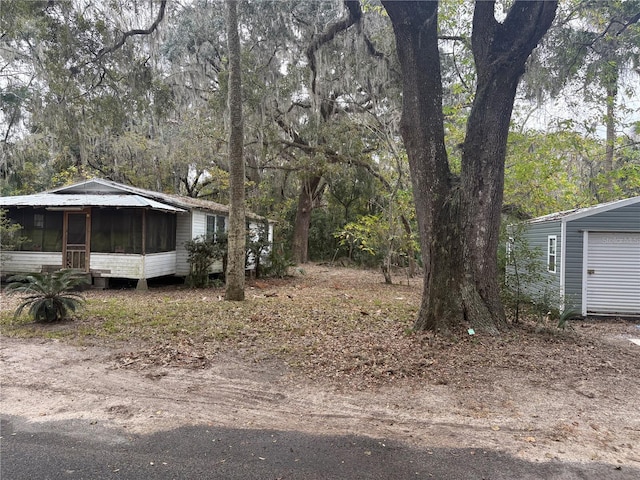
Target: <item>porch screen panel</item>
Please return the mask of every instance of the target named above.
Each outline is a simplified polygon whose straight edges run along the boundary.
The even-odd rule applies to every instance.
[[[146,253],[156,253],[176,250],[176,218],[174,214],[170,214],[149,210],[146,214]]]
[[[55,211],[50,211],[43,209],[13,209],[9,209],[8,216],[11,222],[19,224],[22,228],[18,235],[23,240],[16,246],[16,250],[27,251],[62,252],[63,217],[63,212]]]
[[[117,253],[142,254],[142,211],[135,209],[98,209],[94,208],[92,211],[91,234],[91,251],[98,253]]]

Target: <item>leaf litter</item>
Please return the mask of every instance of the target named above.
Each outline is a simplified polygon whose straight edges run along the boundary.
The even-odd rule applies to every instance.
[[[603,460],[640,466],[633,446],[640,444],[640,414],[635,406],[640,395],[640,348],[627,340],[638,333],[635,323],[621,320],[576,321],[564,332],[534,320],[526,321],[495,337],[463,328],[446,336],[415,332],[411,328],[419,307],[422,279],[397,276],[394,285],[385,285],[377,272],[312,265],[288,279],[248,281],[245,302],[224,302],[222,289],[189,290],[181,286],[156,287],[147,292],[106,290],[86,292],[87,306],[73,322],[45,326],[7,320],[14,298],[2,296],[2,334],[7,337],[36,337],[92,350],[106,348],[105,366],[111,374],[139,372],[146,381],[160,382],[166,388],[179,377],[193,382],[176,388],[176,395],[198,396],[209,388],[196,378],[213,374],[221,371],[232,382],[221,390],[231,397],[231,405],[256,402],[267,410],[250,424],[270,427],[275,405],[282,403],[286,412],[306,411],[304,424],[295,428],[326,429],[334,415],[343,424],[358,423],[358,430],[380,435],[397,435],[418,443],[437,437],[434,425],[447,431],[438,440],[440,445],[494,446],[531,459],[566,458],[582,460]],[[238,381],[254,374],[268,386],[240,388]],[[113,400],[119,408],[103,407],[114,416],[122,404]],[[233,411],[219,421],[236,422]],[[299,408],[287,404],[300,396]],[[318,423],[307,417],[316,410]],[[133,413],[125,421],[140,421]],[[122,409],[135,412],[131,406]]]

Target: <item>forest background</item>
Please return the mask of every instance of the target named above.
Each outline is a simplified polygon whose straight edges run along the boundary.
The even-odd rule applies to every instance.
[[[95,175],[139,187],[229,203],[227,135],[228,60],[223,2],[210,0],[164,2],[136,0],[48,2],[14,0],[0,2],[0,187],[2,195],[29,194]],[[347,12],[343,1],[255,1],[239,2],[244,111],[245,196],[248,209],[277,221],[277,246],[297,263],[346,257],[363,264],[379,264],[384,258],[407,262],[418,250],[408,160],[399,133],[402,83],[392,28],[384,8],[375,0],[362,1],[362,19],[355,28],[331,32]],[[523,218],[640,194],[640,1],[567,1],[561,3],[553,26],[531,59],[519,88],[509,138],[505,172],[504,215]],[[439,19],[447,151],[453,173],[459,169],[461,145],[475,88],[475,73],[470,45],[472,2],[449,0],[440,4]],[[498,2],[497,12],[509,6]]]

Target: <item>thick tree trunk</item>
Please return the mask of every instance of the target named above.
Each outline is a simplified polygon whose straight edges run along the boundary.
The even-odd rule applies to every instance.
[[[409,159],[424,268],[424,278],[422,302],[416,325],[418,329],[437,329],[441,320],[458,322],[462,312],[457,290],[461,273],[452,251],[460,237],[447,231],[453,227],[448,219],[449,199],[452,189],[451,178],[444,141],[444,132],[442,108],[442,88],[439,53],[437,41],[437,2],[404,3],[400,2],[386,2],[385,6],[393,22],[398,53],[403,72],[403,113],[401,123],[401,131]]]
[[[322,178],[321,176],[314,176],[304,181],[303,182],[298,200],[296,215],[294,223],[294,229],[292,243],[292,257],[294,262],[298,264],[308,263],[308,246],[311,217],[315,195]]]
[[[476,95],[468,123],[463,155],[461,179],[454,178],[450,172],[444,142],[440,61],[437,39],[437,2],[382,1],[394,26],[397,49],[403,73],[403,113],[401,129],[410,164],[423,261],[425,265],[422,303],[415,325],[416,330],[448,330],[463,325],[495,332],[507,323],[499,297],[497,263],[498,236],[502,201],[506,141],[516,88],[526,60],[555,17],[555,2],[515,2],[502,25],[496,21],[494,15],[494,2],[476,2],[472,42],[478,76]]]
[[[244,187],[245,171],[243,153],[243,127],[240,52],[240,44],[238,32],[237,7],[237,0],[227,0],[226,5],[229,60],[229,82],[228,101],[230,120],[229,149],[230,181],[230,207],[228,233],[228,258],[227,262],[225,300],[240,301],[244,300],[246,231],[245,222],[245,198]]]
[[[468,121],[462,159],[461,184],[461,216],[464,235],[464,256],[467,262],[465,270],[465,284],[474,286],[475,304],[478,308],[471,323],[484,328],[500,327],[505,324],[505,317],[499,294],[497,256],[504,184],[504,169],[510,120],[518,84],[525,70],[526,61],[549,28],[555,16],[557,2],[518,1],[513,4],[502,24],[496,21],[493,2],[477,2],[474,10],[472,45],[477,74],[477,86],[473,105]]]

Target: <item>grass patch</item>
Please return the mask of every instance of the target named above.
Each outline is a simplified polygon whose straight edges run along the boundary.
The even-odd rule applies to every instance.
[[[354,389],[361,384],[416,377],[453,383],[461,370],[480,377],[495,368],[523,368],[546,375],[553,370],[549,363],[567,345],[575,350],[598,351],[590,346],[574,345],[576,333],[562,332],[550,338],[524,323],[497,337],[481,335],[469,336],[465,330],[445,337],[413,331],[413,323],[420,304],[421,280],[416,278],[411,285],[384,285],[375,273],[334,269],[320,271],[284,281],[260,281],[260,287],[247,286],[245,302],[228,302],[221,300],[224,292],[215,288],[191,290],[180,287],[169,287],[143,292],[133,290],[89,291],[85,293],[86,302],[73,321],[43,326],[34,324],[25,316],[15,319],[9,305],[4,302],[0,311],[0,326],[3,335],[16,337],[54,339],[74,344],[120,346],[128,352],[128,358],[139,358],[131,365],[171,365],[174,360],[177,366],[210,364],[220,352],[229,351],[251,361],[274,359],[304,373],[307,378],[346,379]]]

